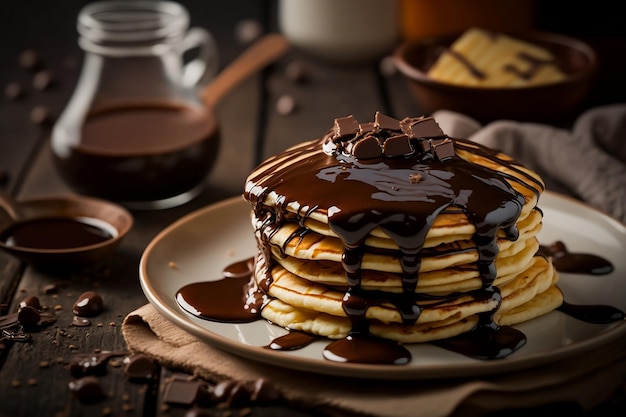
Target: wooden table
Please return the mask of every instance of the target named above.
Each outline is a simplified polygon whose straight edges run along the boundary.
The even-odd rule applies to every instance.
[[[134,212],[135,226],[113,256],[95,267],[83,270],[50,272],[36,269],[4,253],[0,253],[0,315],[16,311],[20,300],[34,294],[59,317],[55,324],[34,333],[31,343],[13,343],[0,352],[0,417],[85,415],[166,416],[185,415],[186,408],[166,406],[163,400],[163,387],[172,370],[162,369],[156,388],[130,382],[119,368],[110,367],[102,379],[110,398],[95,405],[83,405],[74,398],[67,386],[72,378],[66,366],[74,355],[97,350],[126,351],[125,342],[119,329],[126,314],[147,303],[138,281],[138,264],[144,249],[159,231],[182,216],[216,201],[241,194],[245,177],[257,162],[293,144],[315,137],[332,125],[333,118],[353,114],[357,119],[370,120],[377,111],[400,118],[421,113],[399,75],[384,73],[377,64],[339,67],[317,62],[296,50],[271,67],[251,77],[229,94],[217,107],[223,140],[218,163],[208,178],[206,188],[200,196],[188,204],[168,210]],[[49,146],[50,125],[31,122],[31,111],[36,106],[45,106],[53,118],[59,115],[70,96],[81,67],[82,54],[76,43],[75,21],[78,11],[86,1],[43,2],[10,0],[3,3],[0,19],[0,86],[16,81],[24,85],[25,95],[20,100],[0,99],[0,185],[11,195],[22,198],[46,194],[71,193],[53,168]],[[236,36],[235,27],[247,18],[260,23],[271,31],[276,29],[276,1],[239,0],[230,2],[205,2],[197,0],[182,2],[190,9],[193,25],[201,25],[211,30],[219,44],[222,65],[228,63],[246,47]],[[71,326],[73,303],[82,292],[91,290],[102,294],[106,308],[85,328]],[[18,55],[25,49],[34,49],[53,76],[54,84],[42,91],[32,87],[33,73],[19,66]],[[622,389],[598,409],[606,415],[623,415],[626,410],[626,390]],[[310,415],[307,411],[279,405],[271,407],[253,407],[250,415]],[[286,68],[294,59],[305,65],[308,81],[302,82],[287,77]],[[624,99],[622,87],[603,96],[597,90],[588,105]],[[278,111],[276,104],[280,96],[292,97],[296,108],[286,115]],[[562,404],[545,406],[544,410],[580,415],[574,407]],[[617,50],[625,44],[611,39],[601,45]],[[56,292],[43,291],[49,285],[56,285]],[[233,410],[233,415],[241,415],[241,410]]]

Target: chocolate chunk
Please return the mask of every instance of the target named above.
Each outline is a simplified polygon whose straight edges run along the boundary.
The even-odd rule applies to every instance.
[[[392,130],[400,130],[400,121],[396,119],[383,114],[379,112],[376,112],[375,117],[375,122],[374,120],[375,125],[381,129]]]
[[[35,296],[28,296],[21,301],[19,305],[20,308],[27,306],[28,306],[32,307],[38,311],[42,309],[39,298]]]
[[[443,161],[452,157],[455,156],[454,144],[452,140],[448,138],[440,140],[433,140],[432,142],[433,150],[435,155],[438,160]]]
[[[264,378],[259,378],[255,383],[252,389],[250,397],[251,400],[256,403],[268,403],[273,402],[280,398],[281,395],[280,392],[275,385],[268,380]]]
[[[41,316],[37,309],[27,305],[19,309],[18,314],[18,321],[24,328],[37,326],[41,318]]]
[[[30,116],[30,118],[33,123],[39,125],[46,125],[52,121],[52,116],[50,112],[47,107],[40,105],[33,107]]]
[[[351,115],[349,116],[335,119],[334,124],[333,130],[335,138],[340,138],[357,134],[361,130],[358,121]]]
[[[43,70],[36,73],[33,79],[33,87],[38,90],[42,91],[50,88],[53,84],[53,76],[49,71]]]
[[[397,157],[401,156],[408,155],[414,152],[414,151],[410,143],[410,138],[406,135],[403,134],[390,137],[386,139],[383,145],[383,155],[390,157]]]
[[[27,69],[34,69],[38,67],[41,63],[39,55],[33,50],[28,49],[21,52],[19,56],[19,63],[22,68]]]
[[[93,404],[101,401],[105,399],[106,395],[103,390],[98,379],[93,376],[88,376],[72,381],[70,381],[68,385],[70,390],[81,403],[88,404]]]
[[[9,99],[10,100],[16,100],[23,97],[24,95],[24,91],[22,87],[19,83],[13,82],[10,83],[5,86],[5,97]]]
[[[157,377],[157,367],[155,361],[151,358],[142,354],[135,354],[124,359],[124,371],[127,378],[132,381],[136,381],[147,382]]]
[[[230,406],[240,406],[250,402],[250,392],[240,383],[234,380],[223,380],[216,384],[213,390],[214,399],[219,402],[225,402]]]
[[[185,405],[189,406],[195,403],[198,396],[198,392],[200,388],[205,382],[195,379],[176,376],[170,380],[166,387],[164,395],[164,401],[169,404]]]
[[[360,134],[365,135],[366,133],[373,132],[376,130],[376,126],[375,123],[371,122],[366,122],[368,123],[364,123],[360,124]]]
[[[49,285],[45,285],[42,289],[42,292],[45,294],[56,294],[58,291],[58,285],[56,284],[47,284]]]
[[[432,138],[445,136],[445,135],[435,120],[431,117],[425,117],[412,122],[403,124],[403,130],[409,137],[422,138]]]
[[[368,135],[350,144],[347,149],[354,158],[359,159],[370,159],[380,157],[382,154],[382,150],[379,142],[377,138],[373,135]]]
[[[103,300],[101,296],[97,293],[92,291],[88,291],[81,294],[75,302],[73,306],[73,313],[79,316],[86,317],[94,316],[100,313],[103,309]]]

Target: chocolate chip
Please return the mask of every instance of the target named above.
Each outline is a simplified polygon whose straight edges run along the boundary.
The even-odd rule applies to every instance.
[[[35,296],[29,296],[25,298],[19,303],[19,307],[22,308],[28,306],[32,307],[38,311],[42,309],[42,307],[39,298]]]
[[[152,358],[142,354],[135,354],[124,359],[124,372],[127,378],[132,381],[139,381],[143,382],[153,380],[157,375],[157,369],[156,364]]]
[[[33,327],[37,326],[41,318],[39,311],[31,306],[26,305],[18,310],[18,320],[21,325],[26,328],[29,327]]]
[[[50,112],[47,107],[39,105],[33,108],[30,115],[30,118],[33,123],[39,125],[46,125],[52,121],[52,117]]]
[[[410,138],[406,135],[403,134],[390,137],[386,139],[383,145],[383,155],[390,157],[397,157],[410,154],[414,152],[414,151],[410,143]]]
[[[278,98],[276,105],[276,109],[279,115],[288,115],[294,112],[296,108],[296,103],[293,97],[289,95],[283,95]]]
[[[104,306],[102,297],[98,293],[91,291],[86,291],[80,295],[73,305],[73,313],[79,316],[86,317],[94,316],[98,314],[102,311]]]
[[[25,95],[24,91],[22,87],[19,83],[13,82],[8,84],[7,84],[5,88],[5,97],[10,100],[17,100],[21,98]]]
[[[68,386],[70,390],[81,403],[86,404],[93,404],[101,401],[105,399],[106,395],[103,390],[98,379],[93,376],[87,376],[69,382]]]
[[[42,289],[42,292],[45,294],[56,294],[58,291],[58,285],[56,284],[47,284],[49,285],[45,285]]]
[[[43,91],[49,88],[53,85],[54,80],[52,75],[49,71],[43,70],[38,72],[37,72],[33,78],[33,87],[37,90]]]
[[[19,63],[22,68],[27,69],[34,69],[38,67],[41,63],[39,55],[34,50],[28,49],[21,52],[19,56]]]

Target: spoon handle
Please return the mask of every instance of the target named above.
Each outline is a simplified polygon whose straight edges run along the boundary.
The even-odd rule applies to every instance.
[[[219,73],[216,77],[201,93],[202,99],[206,106],[213,109],[218,102],[233,88],[252,74],[268,65],[282,56],[290,49],[289,42],[280,34],[275,33],[265,35],[256,42]]]
[[[21,218],[19,208],[16,202],[9,196],[3,192],[0,192],[0,218],[7,216],[13,221],[17,221]]]

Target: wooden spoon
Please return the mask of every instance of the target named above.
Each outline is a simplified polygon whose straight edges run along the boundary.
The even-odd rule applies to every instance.
[[[218,102],[234,87],[251,75],[281,57],[291,48],[287,40],[280,34],[274,33],[265,35],[254,43],[246,50],[219,73],[213,81],[205,87],[201,93],[202,100],[208,108],[213,109]]]

